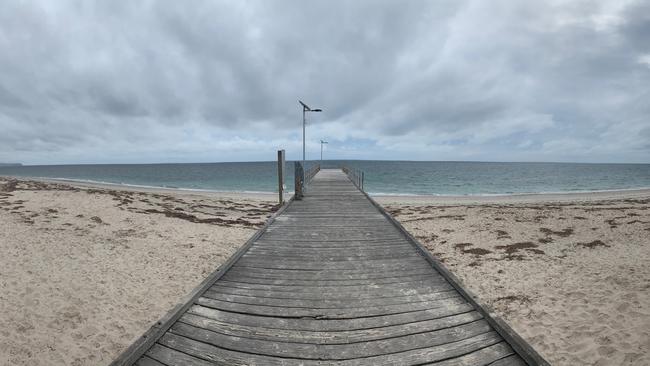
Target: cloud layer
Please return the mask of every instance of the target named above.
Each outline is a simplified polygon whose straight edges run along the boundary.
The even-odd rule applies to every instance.
[[[298,158],[301,150],[301,113],[297,98],[325,109],[323,114],[309,114],[308,155],[317,158],[320,138],[330,140],[327,155],[332,158],[443,160],[564,161],[650,162],[650,1],[446,1],[424,2],[373,1],[214,1],[198,2],[158,1],[127,2],[23,1],[4,1],[0,15],[0,160],[40,163],[272,160],[276,149],[285,147],[289,158]]]

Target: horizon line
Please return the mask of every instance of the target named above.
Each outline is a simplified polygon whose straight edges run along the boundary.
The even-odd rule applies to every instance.
[[[392,159],[323,159],[322,162],[334,162],[338,161],[357,162],[398,162],[421,163],[492,163],[545,164],[608,164],[631,165],[650,165],[650,162],[591,162],[569,161],[504,161],[482,160],[414,160]],[[11,163],[0,163],[0,168],[32,167],[37,166],[58,166],[93,165],[169,165],[192,164],[223,164],[246,163],[264,163],[277,162],[277,160],[252,160],[250,161],[208,161],[186,162],[145,162],[123,163],[63,163],[41,164]],[[320,162],[320,159],[308,159],[307,162]],[[303,161],[300,159],[287,159],[287,162]]]

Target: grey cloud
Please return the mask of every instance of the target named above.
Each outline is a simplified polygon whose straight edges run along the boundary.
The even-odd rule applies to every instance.
[[[624,40],[634,49],[642,52],[646,52],[650,51],[650,42],[647,41],[650,37],[650,2],[644,1],[639,1],[628,7],[625,12],[625,20],[621,27],[621,32]]]
[[[650,2],[640,0],[618,8],[615,1],[554,3],[468,0],[428,2],[366,1],[303,1],[197,2],[190,6],[183,2],[7,2],[0,16],[0,160],[46,162],[64,162],[73,151],[84,151],[102,161],[112,145],[133,152],[135,162],[142,146],[163,156],[192,154],[177,134],[185,128],[193,130],[188,136],[216,136],[224,139],[241,138],[251,147],[270,137],[284,144],[291,144],[300,119],[298,97],[326,111],[309,119],[327,139],[345,141],[372,138],[367,158],[393,156],[381,147],[407,145],[401,139],[413,139],[412,146],[449,146],[447,159],[454,159],[454,143],[462,142],[488,159],[503,157],[502,145],[520,139],[530,142],[520,144],[532,160],[562,160],[566,151],[553,149],[562,138],[605,146],[595,153],[574,151],[571,156],[587,162],[607,155],[618,161],[648,161],[648,144],[635,137],[648,129],[650,67],[637,61],[648,52]],[[245,156],[269,157],[253,147]],[[599,20],[618,19],[603,25]]]

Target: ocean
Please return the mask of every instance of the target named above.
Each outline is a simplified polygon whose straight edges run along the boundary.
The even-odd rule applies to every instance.
[[[377,161],[325,161],[322,167],[337,167],[344,165],[364,171],[366,191],[374,195],[497,195],[597,191],[642,188],[650,188],[650,164],[614,164],[455,162]],[[228,163],[76,165],[23,166],[0,167],[0,176],[40,177],[135,186],[172,188],[197,190],[245,192],[277,192],[277,162],[235,162]],[[287,162],[287,174],[286,185],[289,190],[293,190],[293,162]]]

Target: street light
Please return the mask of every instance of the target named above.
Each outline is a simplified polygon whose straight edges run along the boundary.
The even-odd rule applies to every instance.
[[[321,151],[320,160],[322,166],[323,154],[323,144],[328,144],[328,142],[323,140],[320,140],[321,147]]]
[[[305,166],[305,134],[306,116],[306,112],[322,112],[322,109],[312,109],[304,103],[303,102],[299,100],[299,103],[302,105],[303,109],[303,157],[302,161],[303,165],[303,170]]]

